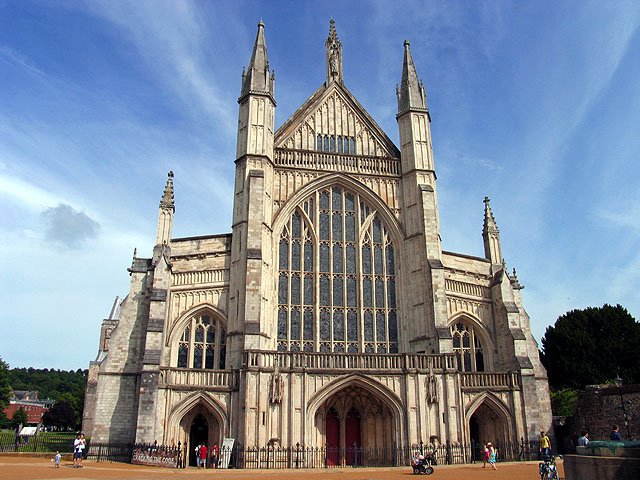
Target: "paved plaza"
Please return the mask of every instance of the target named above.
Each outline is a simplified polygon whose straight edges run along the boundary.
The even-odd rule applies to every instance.
[[[499,480],[534,480],[539,478],[537,462],[523,462],[499,464],[497,472],[487,467],[483,469],[481,464],[453,466],[437,466],[434,475],[417,477],[413,475],[410,467],[398,468],[359,468],[304,470],[199,470],[194,468],[180,469],[167,469],[139,466],[126,464],[85,461],[83,469],[75,469],[70,462],[63,462],[60,468],[55,469],[49,459],[37,458],[0,457],[0,477],[4,480],[92,480],[96,479],[143,480],[161,480],[186,479],[193,480],[214,478],[222,480],[241,479],[249,478],[254,479],[294,480],[303,478],[307,480],[391,480],[417,478],[424,478],[448,480],[486,479]],[[560,477],[564,478],[563,466],[559,463]]]

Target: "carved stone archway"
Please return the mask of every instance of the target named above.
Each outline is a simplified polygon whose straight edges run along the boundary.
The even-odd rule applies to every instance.
[[[478,398],[471,404],[467,410],[467,419],[468,439],[471,443],[482,444],[489,442],[500,448],[509,442],[513,441],[513,421],[512,416],[507,407],[497,398],[490,394],[484,394]]]
[[[316,395],[309,405],[309,411],[312,415],[312,419],[310,444],[319,447],[326,447],[333,452],[327,463],[334,465],[367,465],[367,456],[374,456],[379,462],[384,452],[391,452],[390,446],[400,443],[401,433],[401,409],[394,395],[376,382],[356,376],[349,376],[328,386]]]

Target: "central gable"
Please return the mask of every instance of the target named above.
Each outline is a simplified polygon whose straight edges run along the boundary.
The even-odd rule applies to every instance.
[[[274,147],[279,149],[320,151],[376,157],[400,158],[400,151],[343,84],[336,82],[327,86],[322,86],[279,128],[275,135]]]

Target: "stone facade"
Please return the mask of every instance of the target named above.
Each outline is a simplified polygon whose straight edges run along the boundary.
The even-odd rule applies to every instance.
[[[260,22],[249,68],[244,72],[240,100],[232,233],[192,238],[171,238],[174,210],[173,173],[169,175],[160,205],[156,246],[150,259],[133,256],[130,293],[103,323],[98,358],[91,364],[83,427],[96,442],[214,443],[231,436],[244,446],[280,445],[389,447],[413,445],[437,436],[441,442],[510,441],[534,437],[552,425],[546,373],[540,362],[516,275],[505,272],[498,229],[487,198],[484,207],[484,259],[441,250],[435,168],[426,95],[413,63],[409,42],[405,42],[402,81],[397,90],[400,148],[396,147],[345,86],[341,43],[332,21],[326,48],[327,75],[324,84],[276,131],[274,127],[274,76],[269,67],[263,26]]]

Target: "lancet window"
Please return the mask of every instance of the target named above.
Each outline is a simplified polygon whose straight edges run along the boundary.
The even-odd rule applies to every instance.
[[[192,317],[183,331],[179,341],[177,360],[177,367],[182,368],[211,369],[224,369],[226,362],[226,332],[224,327],[221,323],[211,316],[206,314],[202,314]]]
[[[484,358],[482,345],[476,331],[474,329],[473,325],[462,321],[458,321],[451,326],[451,332],[453,340],[453,352],[457,355],[458,367],[460,371],[470,372],[477,371],[484,371]]]
[[[317,143],[316,148],[318,151],[339,153],[342,154],[356,154],[356,143],[354,137],[338,135],[325,135],[317,134]]]
[[[396,269],[393,245],[387,230],[377,213],[355,194],[335,186],[313,194],[296,209],[282,231],[279,246],[278,313],[278,351],[361,352],[396,353],[398,349],[396,294]]]

